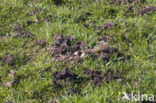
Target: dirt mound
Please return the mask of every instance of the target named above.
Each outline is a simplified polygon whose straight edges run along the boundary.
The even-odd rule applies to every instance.
[[[100,57],[103,59],[101,60],[105,62],[109,61],[111,55],[116,54],[114,53],[122,54],[120,53],[119,52],[119,51],[117,47],[112,47],[108,46],[108,43],[104,41],[106,41],[106,39],[112,39],[112,37],[111,36],[107,38],[103,38],[105,37],[99,39],[99,43],[93,48],[90,48],[85,42],[81,41],[76,41],[76,39],[71,36],[62,36],[61,34],[57,34],[55,37],[55,45],[51,46],[50,50],[54,61],[69,61],[73,63],[78,62],[80,62],[84,58],[90,55],[92,57],[96,58]]]
[[[53,72],[52,85],[54,89],[58,88],[60,88],[58,89],[63,88],[70,85],[71,84],[75,84],[73,85],[78,84],[80,85],[82,83],[78,83],[79,79],[75,73],[68,69],[63,70],[65,71],[59,71]]]
[[[110,59],[111,55],[112,55],[119,52],[118,48],[116,47],[111,47],[107,45],[109,44],[103,41],[101,42],[92,49],[89,50],[88,53],[90,55],[94,57],[94,58],[101,57],[102,61],[104,62],[108,62]]]
[[[89,75],[91,79],[95,85],[101,84],[104,78],[104,76],[101,71],[93,70],[88,70],[84,72],[84,75]]]
[[[88,49],[87,45],[82,41],[75,42],[75,38],[74,38],[71,36],[66,36],[64,37],[59,34],[58,33],[55,37],[55,41],[56,41],[54,46],[51,47],[50,50],[52,54],[52,56],[55,62],[56,61],[61,61],[65,60],[72,61],[77,61],[81,58],[83,58],[85,52],[82,50]]]
[[[82,85],[86,85],[91,82],[92,83],[95,85],[99,85],[103,83],[103,82],[107,82],[108,83],[112,80],[122,81],[124,76],[119,72],[118,71],[114,72],[106,72],[105,74],[101,71],[97,70],[93,70],[89,69],[83,72],[83,75],[78,75],[71,71],[72,70],[66,69],[63,71],[59,71],[53,72],[52,84],[53,88],[57,90],[63,88],[67,87],[69,88],[68,93],[68,94],[72,94],[79,93],[81,91],[81,87]],[[76,85],[79,88],[75,88]]]
[[[66,78],[75,79],[76,79],[77,75],[72,72],[68,69],[66,69],[66,70],[61,72],[60,70],[60,72],[56,71],[58,72],[53,72],[53,76],[54,80],[65,80]]]
[[[105,74],[104,73],[105,81],[106,82],[108,83],[112,80],[122,81],[123,80],[123,76],[120,72],[116,71],[115,73],[111,72],[109,72]]]
[[[114,72],[110,72],[103,74],[102,71],[94,70],[90,70],[90,69],[86,71],[85,70],[84,75],[86,75],[90,76],[91,79],[95,85],[98,85],[105,81],[106,82],[108,83],[112,80],[122,80],[123,79],[123,75],[121,75],[121,73],[117,71],[113,73]]]

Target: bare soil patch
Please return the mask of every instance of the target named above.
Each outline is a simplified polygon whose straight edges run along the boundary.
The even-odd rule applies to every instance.
[[[94,58],[96,58],[101,57],[102,61],[107,62],[109,61],[111,56],[114,54],[118,54],[118,57],[122,57],[123,59],[125,58],[123,54],[119,51],[118,47],[113,47],[109,46],[107,42],[108,40],[112,40],[113,37],[111,36],[100,37],[99,40],[98,44],[92,48],[87,45],[84,41],[75,41],[77,40],[73,37],[69,35],[70,36],[62,36],[61,34],[57,34],[55,37],[55,45],[53,45],[50,47],[50,51],[52,55],[53,61],[57,61],[58,62],[63,61],[67,61],[73,63],[80,62],[81,60],[82,62],[85,57],[90,56]]]

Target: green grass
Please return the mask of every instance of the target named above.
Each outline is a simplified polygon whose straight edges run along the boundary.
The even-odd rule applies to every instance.
[[[52,0],[0,0],[0,58],[4,58],[5,55],[10,54],[14,55],[13,66],[0,61],[0,102],[5,103],[8,101],[12,101],[15,103],[47,103],[52,98],[61,103],[115,103],[115,102],[120,103],[120,100],[123,95],[122,91],[129,93],[132,91],[137,93],[138,91],[144,94],[152,94],[156,95],[156,23],[156,12],[151,12],[138,17],[137,11],[143,7],[151,5],[156,6],[156,0],[138,0],[138,3],[119,4],[115,3],[111,4],[109,0],[104,0],[98,3],[96,0],[75,0],[62,0],[65,2],[56,6]],[[120,51],[126,55],[130,55],[130,59],[128,59],[124,62],[120,61],[115,61],[113,57],[108,63],[102,63],[100,59],[94,60],[88,57],[83,61],[85,62],[74,64],[53,62],[51,55],[40,46],[32,46],[36,40],[47,40],[48,42],[47,47],[54,44],[54,36],[58,33],[65,35],[71,35],[77,39],[85,41],[88,45],[93,47],[98,42],[97,39],[99,35],[109,35],[116,34],[113,40],[108,43],[113,46],[118,46]],[[60,90],[54,90],[52,86],[52,72],[63,69],[61,68],[71,68],[72,71],[80,76],[83,75],[84,68],[88,68],[102,71],[104,74],[108,70],[114,71],[118,70],[123,74],[125,78],[123,82],[120,82],[113,80],[109,83],[104,82],[99,86],[94,85],[93,83],[89,83],[86,85],[73,85],[78,88],[82,88],[80,94],[68,95],[66,94],[70,86],[66,86]],[[31,38],[14,38],[15,32],[12,28],[12,24],[18,23],[27,31],[28,31],[35,35]],[[20,78],[19,82],[12,86],[8,87],[2,85],[6,82],[11,81],[10,71],[14,71],[16,74],[15,76]],[[118,24],[111,29],[99,31],[97,27],[106,22],[111,22]],[[37,16],[38,21],[28,26],[26,22],[27,20],[35,21]],[[43,68],[51,67],[51,72],[45,72]],[[128,12],[128,7],[132,5],[134,6],[133,10]],[[132,101],[127,101],[128,103]]]

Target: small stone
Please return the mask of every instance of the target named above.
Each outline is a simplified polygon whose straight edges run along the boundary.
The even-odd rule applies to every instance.
[[[77,51],[73,54],[76,56],[80,55],[79,54],[79,51]]]
[[[84,52],[81,54],[81,58],[84,58],[86,55]]]

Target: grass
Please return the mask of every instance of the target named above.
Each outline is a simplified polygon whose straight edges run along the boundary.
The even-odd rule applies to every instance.
[[[0,59],[4,58],[8,54],[13,54],[12,66],[5,62],[0,61],[0,103],[5,103],[11,101],[14,103],[38,103],[42,102],[47,103],[52,98],[56,101],[62,103],[113,103],[115,102],[120,103],[120,100],[123,95],[122,92],[124,91],[129,94],[133,91],[134,93],[152,94],[156,95],[156,56],[156,12],[154,11],[147,14],[137,15],[137,11],[143,7],[152,5],[156,6],[156,0],[138,0],[138,2],[122,4],[115,3],[110,3],[110,0],[105,0],[97,2],[96,0],[64,0],[57,6],[53,0],[0,0]],[[89,57],[84,59],[84,62],[75,64],[65,63],[60,63],[52,61],[52,56],[40,46],[33,46],[35,41],[40,40],[48,40],[47,47],[54,44],[54,36],[58,33],[65,35],[71,35],[77,39],[85,41],[89,46],[93,47],[98,43],[97,39],[99,35],[109,35],[116,34],[113,40],[109,42],[110,45],[119,47],[119,50],[126,55],[130,56],[130,59],[125,60],[125,62],[117,60],[116,62],[114,57],[108,63],[104,63],[99,59],[94,60]],[[113,80],[108,83],[104,82],[99,86],[94,85],[93,83],[89,83],[86,85],[74,85],[74,87],[82,89],[79,94],[68,95],[69,86],[64,86],[64,88],[53,90],[52,83],[52,72],[62,70],[62,68],[71,68],[72,71],[80,76],[83,75],[84,68],[89,68],[95,70],[99,70],[106,74],[106,70],[114,71],[119,70],[125,77],[123,82],[120,82]],[[12,28],[13,23],[18,23],[27,31],[31,32],[35,36],[26,38],[19,37],[18,39],[13,37],[17,34]],[[16,73],[15,78],[19,78],[18,82],[8,87],[2,85],[6,82],[11,81],[10,71],[14,71]],[[117,25],[108,30],[99,30],[97,27],[107,22],[112,22]],[[51,72],[45,72],[44,69],[51,66]],[[36,21],[28,26],[27,21]],[[134,6],[131,12],[127,7]],[[132,101],[125,101],[128,103]]]

